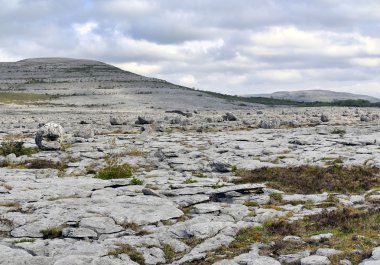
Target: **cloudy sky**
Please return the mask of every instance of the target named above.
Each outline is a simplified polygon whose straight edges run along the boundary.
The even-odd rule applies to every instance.
[[[127,70],[149,76],[156,77],[191,87],[233,94],[266,93],[282,90],[327,89],[374,95],[380,97],[380,1],[374,0],[176,0],[0,0],[0,61],[14,61],[26,58],[43,57],[65,57],[94,59],[113,64]]]

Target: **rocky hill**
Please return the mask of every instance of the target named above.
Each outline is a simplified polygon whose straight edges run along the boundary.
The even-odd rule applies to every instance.
[[[298,91],[282,91],[276,92],[269,94],[258,94],[246,95],[251,96],[258,97],[256,96],[265,97],[279,99],[284,99],[303,102],[312,102],[316,101],[325,102],[332,102],[338,100],[356,100],[360,99],[367,100],[371,102],[380,102],[380,99],[373,97],[365,95],[355,94],[344,92],[338,92],[327,90],[302,90]]]
[[[213,97],[205,93],[181,86],[175,85],[163,80],[141,76],[98,61],[62,58],[38,58],[12,62],[0,63],[0,91],[26,92],[60,96],[49,103],[56,106],[67,107],[103,107],[109,109],[132,111],[143,106],[149,111],[156,109],[171,109],[175,108],[184,109],[188,108],[193,109],[225,109],[236,108],[239,103],[228,102],[225,100]]]

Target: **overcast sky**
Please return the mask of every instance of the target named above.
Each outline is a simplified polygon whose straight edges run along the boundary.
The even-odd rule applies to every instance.
[[[197,88],[233,94],[268,93],[280,90],[327,89],[374,95],[380,97],[380,0],[175,0],[0,0],[0,61],[14,61],[26,58],[43,57],[65,57],[94,59],[109,63],[139,74],[161,78],[171,82]]]

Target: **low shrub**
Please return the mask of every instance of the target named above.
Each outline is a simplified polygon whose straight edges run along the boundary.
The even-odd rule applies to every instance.
[[[337,164],[326,167],[308,166],[308,165],[297,167],[274,167],[270,168],[266,167],[253,170],[246,170],[239,172],[238,177],[234,182],[239,184],[244,183],[259,183],[266,182],[268,187],[281,190],[286,192],[307,194],[320,193],[325,191],[330,192],[353,193],[357,193],[380,187],[380,179],[378,176],[380,169],[375,167],[365,166],[355,166],[347,167]]]
[[[28,148],[24,147],[24,142],[20,141],[6,140],[1,143],[0,150],[0,155],[5,156],[6,156],[13,153],[14,154],[18,157],[19,156],[25,155],[29,156],[35,153],[37,153],[37,148]]]

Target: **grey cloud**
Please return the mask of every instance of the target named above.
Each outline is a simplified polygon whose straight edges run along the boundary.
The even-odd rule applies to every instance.
[[[380,59],[376,51],[380,45],[380,1],[370,0],[364,2],[353,0],[342,1],[336,0],[294,0],[290,1],[274,0],[183,0],[179,1],[167,0],[73,0],[61,1],[39,0],[34,1],[22,0],[0,0],[0,57],[20,59],[30,57],[60,56],[96,59],[110,63],[125,64],[152,65],[156,66],[148,75],[159,77],[175,83],[183,81],[186,76],[194,77],[194,83],[188,85],[232,94],[262,93],[277,90],[311,88],[330,88],[360,84],[365,87],[366,82],[380,82],[378,75],[380,64],[360,65],[352,62],[357,58]],[[270,34],[274,27],[280,28],[293,27],[307,37],[299,37],[299,43],[287,43],[287,37],[276,46]],[[331,48],[338,47],[366,45],[366,49],[352,47],[353,52],[337,56],[321,48]],[[314,32],[318,32],[315,36],[327,41],[324,47],[311,48],[305,39]],[[268,38],[265,43],[252,41],[251,36],[258,33],[269,33]],[[87,23],[94,23],[94,27],[78,32],[78,28],[85,27]],[[251,51],[258,48],[267,50],[268,54]],[[358,45],[358,35],[361,42],[372,41]],[[271,72],[279,75],[271,76]]]

